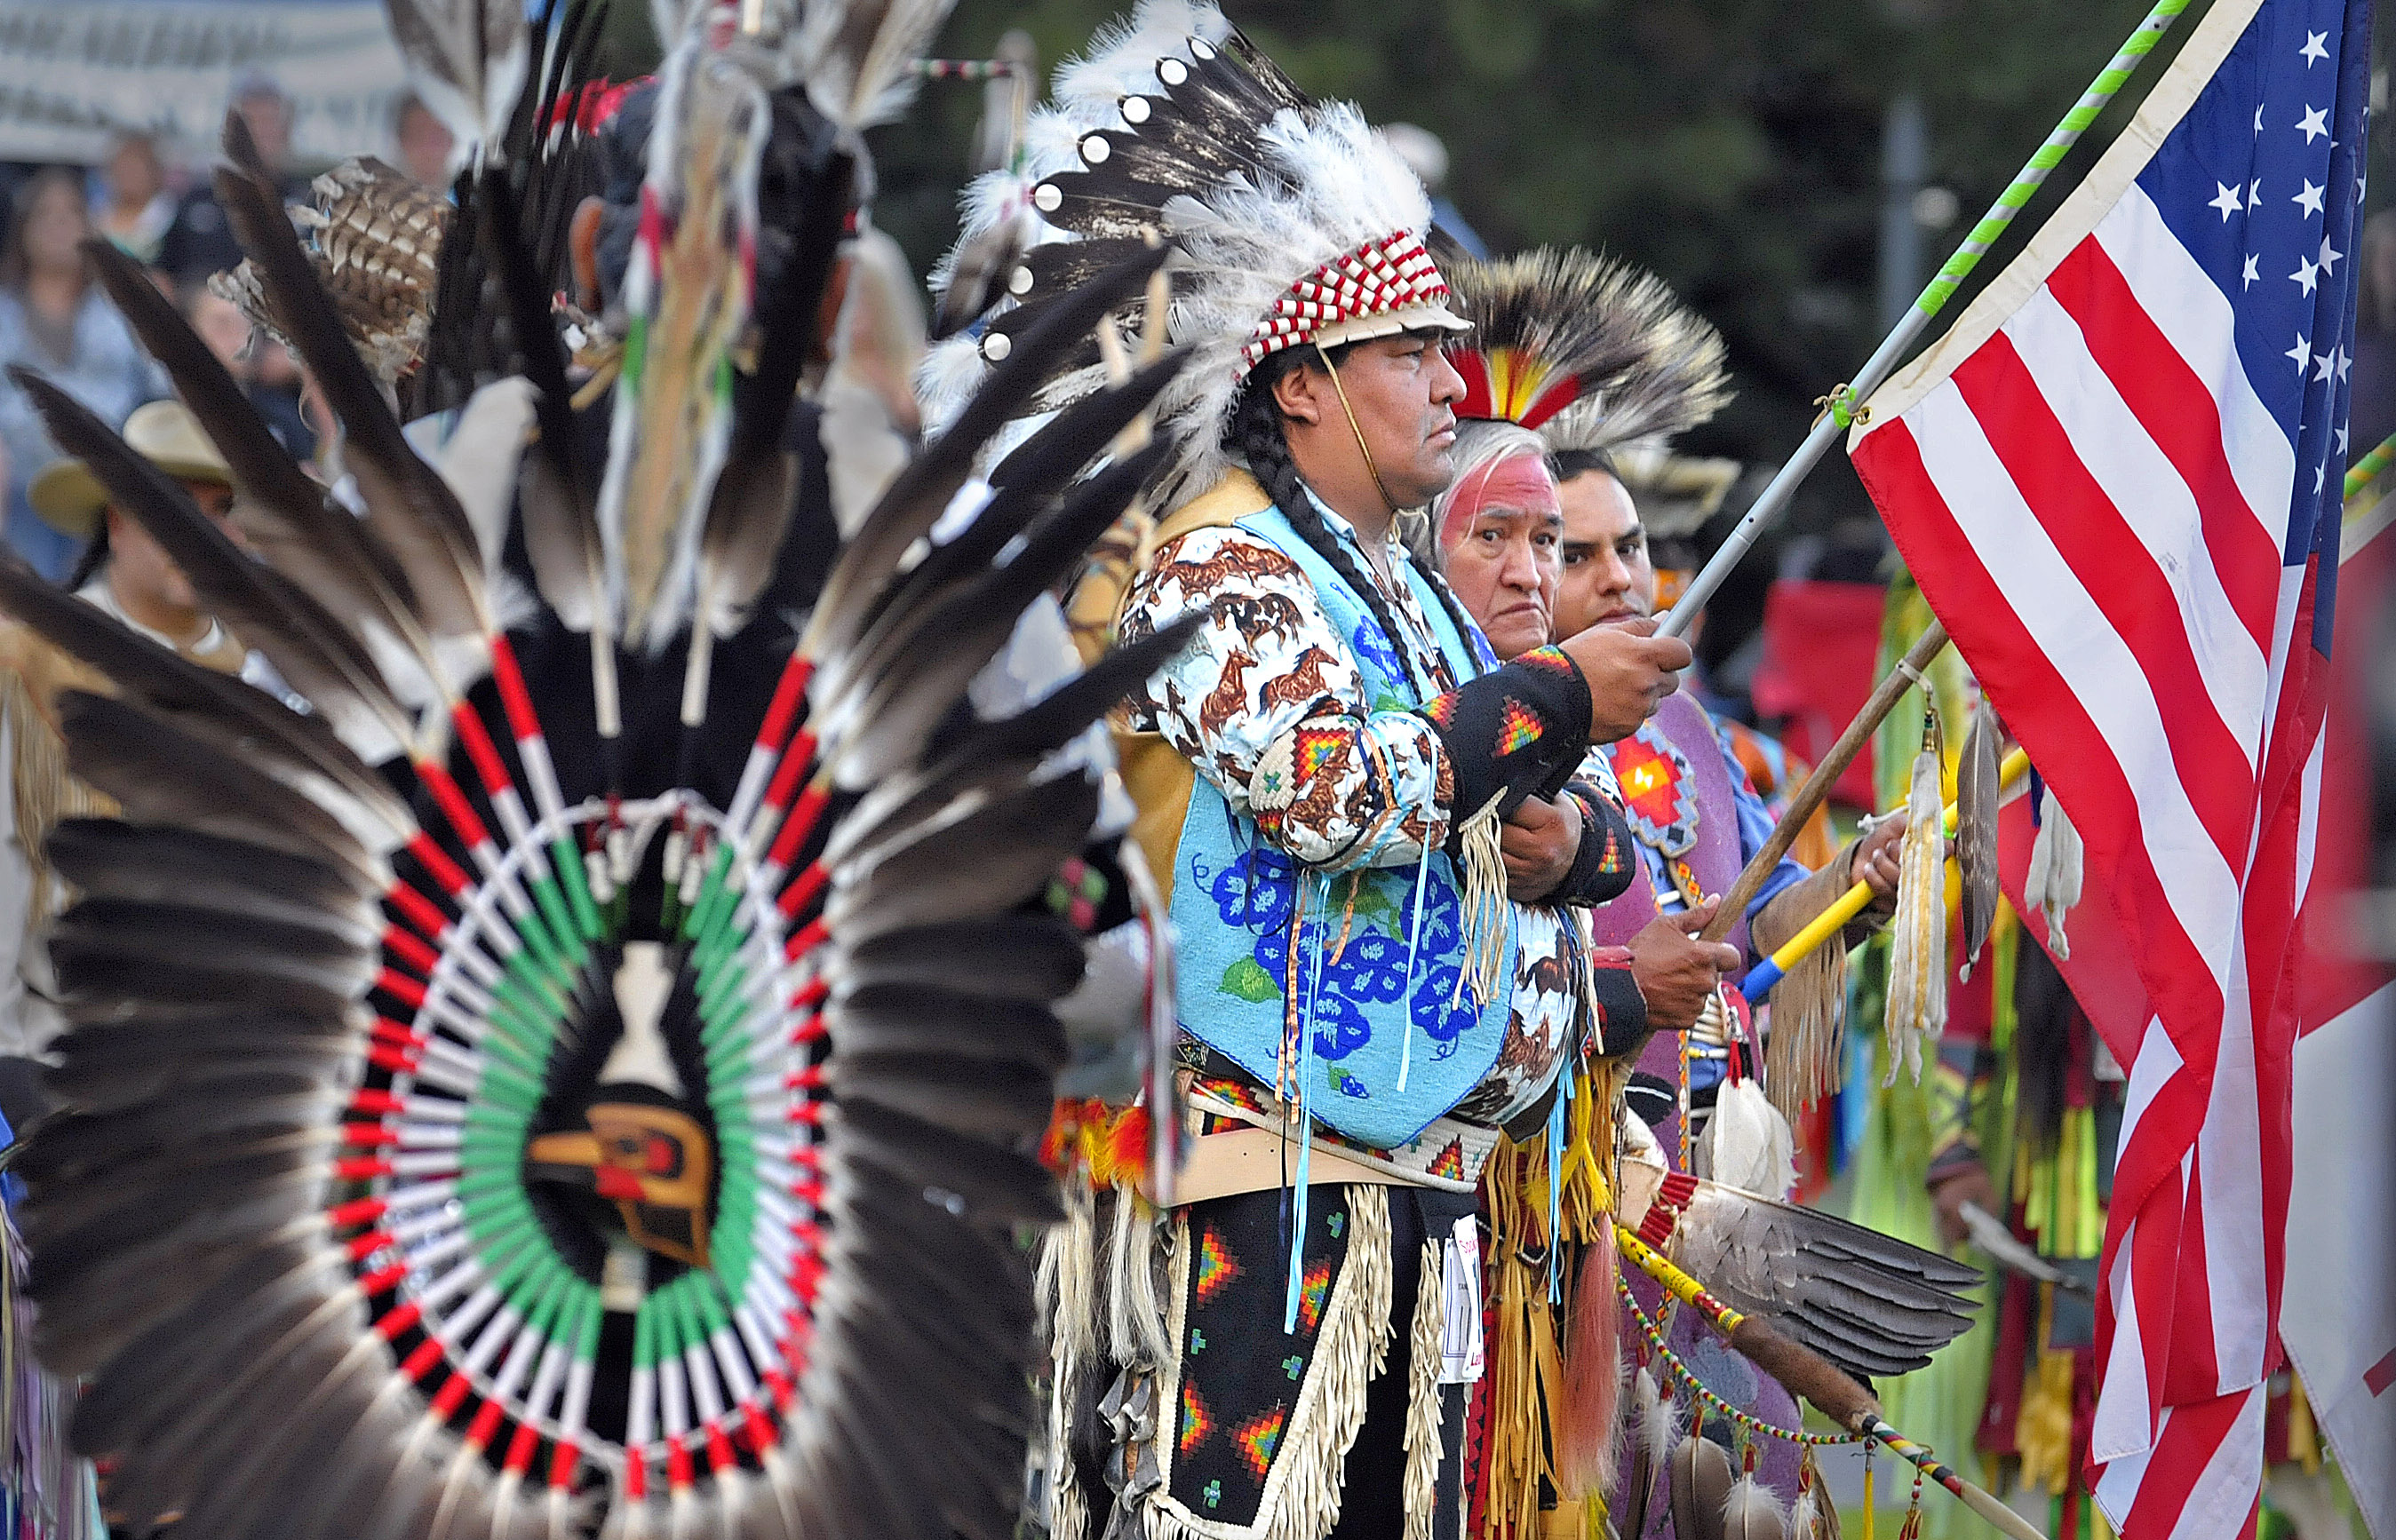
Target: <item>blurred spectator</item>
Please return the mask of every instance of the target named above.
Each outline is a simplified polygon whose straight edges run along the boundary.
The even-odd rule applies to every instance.
[[[105,172],[107,203],[98,220],[100,230],[114,246],[146,265],[155,264],[164,237],[177,212],[176,200],[166,192],[165,170],[151,135],[130,132],[119,136],[112,147]]]
[[[453,182],[449,161],[455,139],[446,126],[413,93],[403,97],[394,118],[394,133],[402,169],[421,185],[437,190],[447,190]]]
[[[2396,431],[2396,209],[2384,209],[2367,219],[2360,236],[2357,331],[2351,369],[2349,463],[2357,460]]]
[[[162,243],[157,260],[180,291],[238,263],[243,256],[209,180],[204,180],[185,195]],[[297,201],[305,194],[305,184],[288,172],[292,109],[289,99],[272,76],[253,72],[237,82],[231,104],[246,124],[266,166],[280,179],[286,202]]]
[[[152,369],[128,329],[94,282],[80,244],[92,231],[83,178],[74,171],[54,167],[37,174],[20,193],[9,242],[0,261],[0,365],[21,365],[48,378],[112,426],[121,425],[133,408],[153,395]],[[5,451],[7,500],[5,531],[8,543],[42,574],[57,581],[70,570],[77,543],[34,516],[25,489],[58,453],[26,393],[0,375],[0,449]]]
[[[255,334],[249,320],[237,305],[200,285],[186,292],[182,310],[196,332],[234,378],[276,438],[294,458],[305,462],[314,458],[316,439],[291,392],[262,382],[258,377],[257,355],[271,346],[283,352],[271,339]]]
[[[1378,128],[1379,135],[1418,177],[1430,195],[1434,229],[1470,257],[1485,260],[1489,254],[1485,243],[1466,221],[1458,210],[1442,192],[1450,166],[1450,155],[1442,139],[1433,132],[1411,123],[1395,123]]]

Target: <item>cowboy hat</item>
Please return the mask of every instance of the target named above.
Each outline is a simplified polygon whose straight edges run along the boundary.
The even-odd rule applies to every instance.
[[[231,484],[230,467],[184,405],[171,401],[156,401],[137,407],[126,419],[121,433],[127,446],[176,479]],[[38,472],[27,491],[32,510],[53,529],[77,539],[90,538],[110,498],[104,485],[83,461],[62,457]]]

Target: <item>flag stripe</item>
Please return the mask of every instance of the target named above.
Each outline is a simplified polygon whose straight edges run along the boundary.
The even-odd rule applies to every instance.
[[[2223,1540],[2252,1521],[2259,1491],[2263,1381],[2275,1363],[2291,1159],[2290,1065],[2299,1016],[2299,902],[2327,856],[2313,816],[2336,531],[2370,47],[2367,0],[2230,0],[2215,7],[2086,181],[1937,345],[1869,404],[1850,450],[1911,572],[1998,710],[2084,836],[2087,902],[2070,920],[2077,945],[2134,976],[2136,999],[2103,1002],[2106,1040],[2130,1069],[2097,1305],[2100,1390],[2089,1444],[2099,1502],[2129,1540]]]
[[[2225,455],[2246,502],[2276,554],[2283,549],[2289,522],[2288,495],[2296,477],[2295,445],[2288,430],[2261,399],[2238,356],[2236,307],[2173,232],[2144,189],[2134,183],[2092,234],[2127,285],[2138,308],[2148,315],[2174,352],[2200,375],[2216,402]]]
[[[1929,542],[1979,548],[1986,566],[1916,560],[1920,547],[1910,538],[1898,541],[1936,608],[1944,614],[1970,614],[1977,644],[2002,647],[2001,666],[1977,667],[2001,714],[2037,763],[2082,766],[2070,783],[2055,783],[2092,850],[2117,851],[2125,864],[2115,896],[2126,918],[2168,919],[2142,972],[2176,1040],[2195,1023],[2219,1020],[2221,979],[2213,958],[2226,952],[2238,912],[2235,879],[2170,766],[2174,757],[2153,691],[2129,649],[2110,627],[2014,486],[1977,422],[1950,384],[1928,395],[1910,416],[1923,425],[1920,438],[1902,426],[1933,500],[1950,526]],[[2016,609],[2011,595],[2074,599]],[[2131,766],[2153,780],[2142,803]],[[2167,885],[2158,867],[2165,862],[2178,880]]]
[[[2131,441],[2148,444],[2168,461],[2194,503],[2203,539],[2187,547],[2192,569],[2200,549],[2206,556],[2201,570],[2240,621],[2257,658],[2268,652],[2282,543],[2253,512],[2225,448],[2222,411],[2213,392],[2165,339],[2150,312],[2140,304],[2127,279],[2099,243],[2085,243],[2058,266],[2045,293],[2078,326],[2081,358],[2115,391],[2143,432]],[[2154,477],[2154,491],[2177,500],[2167,478]],[[2285,440],[2270,423],[2270,442],[2284,458]],[[2171,527],[2160,515],[2141,522],[2148,529]],[[2208,651],[2226,659],[2233,649],[2223,644]]]
[[[2198,821],[2211,838],[2227,880],[2246,851],[2253,816],[2249,750],[2224,720],[2191,644],[2186,602],[2150,548],[2094,478],[2015,347],[2009,326],[1955,371],[1954,383],[1977,423],[2004,422],[2007,431],[1988,441],[2020,498],[2133,660],[2150,689],[2164,752]],[[2261,653],[2248,649],[2258,684],[2265,673]],[[2096,445],[2101,435],[2086,431],[2084,441]],[[2250,729],[2250,739],[2260,737],[2259,722]],[[2085,399],[2070,405],[2086,412]]]

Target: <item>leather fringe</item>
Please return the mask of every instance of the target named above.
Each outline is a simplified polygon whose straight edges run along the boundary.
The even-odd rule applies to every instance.
[[[1351,1218],[1348,1254],[1326,1306],[1315,1356],[1271,1466],[1255,1524],[1243,1528],[1205,1520],[1168,1496],[1174,1443],[1173,1418],[1159,1414],[1154,1447],[1165,1484],[1139,1516],[1143,1540],[1324,1540],[1339,1519],[1346,1456],[1362,1428],[1369,1381],[1384,1370],[1394,1336],[1392,1242],[1386,1188],[1367,1184],[1344,1188]],[[1185,1219],[1177,1221],[1170,1266],[1171,1340],[1180,1339],[1191,1253]],[[1160,1408],[1178,1404],[1178,1358],[1170,1360],[1158,1386]]]
[[[1432,1540],[1432,1523],[1437,1503],[1437,1481],[1442,1454],[1440,1375],[1444,1308],[1444,1266],[1447,1245],[1443,1237],[1429,1237],[1422,1249],[1418,1289],[1408,1347],[1409,1398],[1404,1440],[1404,1540]]]
[[[1502,830],[1496,798],[1467,820],[1459,831],[1466,957],[1458,986],[1470,989],[1473,1005],[1482,1007],[1512,985],[1507,971],[1511,960],[1505,953],[1507,883],[1501,846]]]
[[[1035,1276],[1037,1318],[1047,1321],[1050,1373],[1045,1449],[1050,1499],[1047,1525],[1052,1540],[1083,1540],[1089,1518],[1087,1495],[1081,1491],[1071,1453],[1072,1409],[1079,1403],[1083,1378],[1098,1359],[1097,1194],[1084,1182],[1070,1180],[1061,1184],[1066,1216],[1045,1236]]]
[[[1848,939],[1844,929],[1796,963],[1770,995],[1771,1028],[1765,1046],[1764,1083],[1768,1099],[1793,1126],[1803,1109],[1834,1092],[1844,1077]],[[1837,899],[1848,887],[1844,850],[1826,866],[1775,898],[1756,919],[1751,930],[1759,953],[1769,955]]]

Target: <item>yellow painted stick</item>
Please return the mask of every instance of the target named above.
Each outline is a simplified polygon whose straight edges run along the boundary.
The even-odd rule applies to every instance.
[[[1830,938],[1870,904],[1873,895],[1867,883],[1859,882],[1748,974],[1740,984],[1741,992],[1750,1001],[1760,1000],[1790,969]],[[2005,757],[2000,767],[2001,785],[2010,785],[2030,769],[2026,753],[2017,747]],[[1953,833],[1957,808],[1950,803],[1944,814],[1946,832]]]

